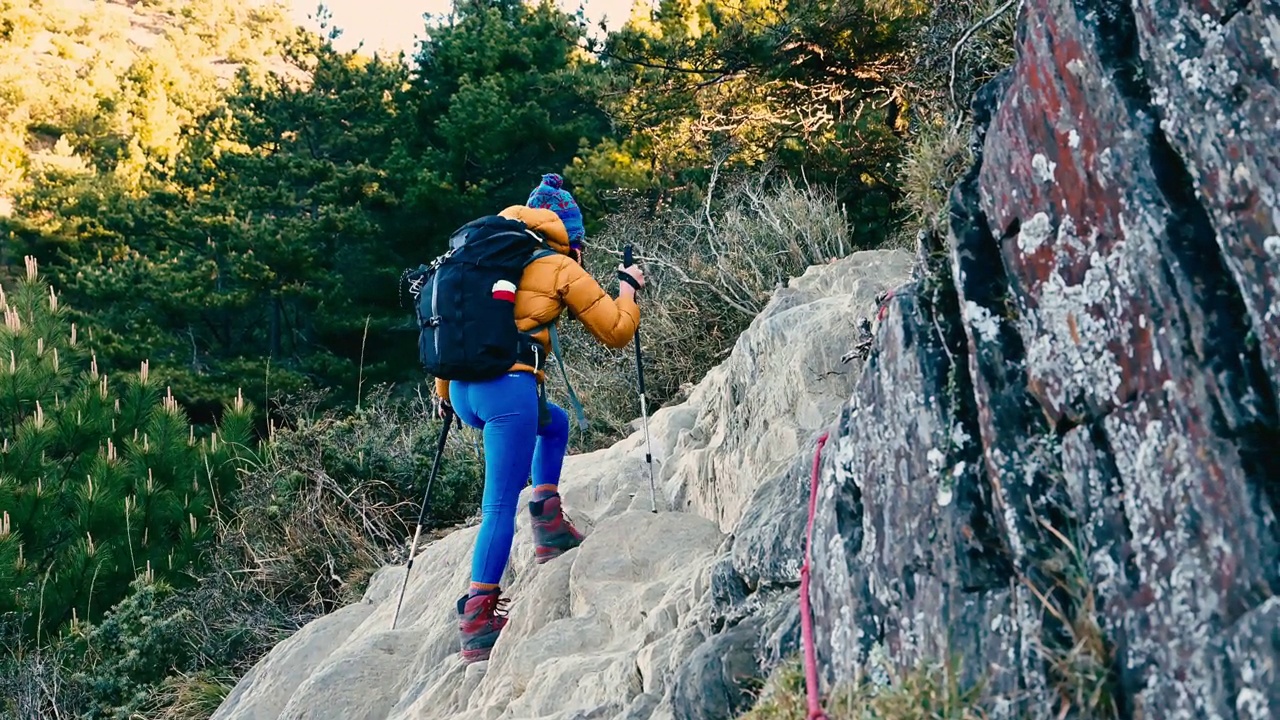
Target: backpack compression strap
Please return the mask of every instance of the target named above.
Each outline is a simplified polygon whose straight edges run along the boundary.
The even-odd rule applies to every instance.
[[[575,418],[581,432],[586,430],[586,419],[584,409],[569,380],[562,357],[556,323],[554,322],[547,326],[552,347],[552,351],[560,368],[561,375],[564,379],[570,403],[575,412]]]

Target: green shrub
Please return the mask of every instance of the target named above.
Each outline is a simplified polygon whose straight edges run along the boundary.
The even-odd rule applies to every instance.
[[[96,624],[77,634],[73,646],[80,670],[71,676],[90,700],[83,712],[93,717],[130,717],[129,712],[144,704],[157,681],[162,681],[172,668],[188,666],[193,651],[189,640],[195,615],[190,609],[172,601],[174,589],[162,582],[148,582],[141,577],[134,585],[133,592]]]
[[[222,425],[208,435],[198,435],[170,394],[152,382],[145,361],[138,374],[112,379],[99,372],[91,350],[83,345],[50,286],[40,279],[34,260],[28,257],[26,273],[10,297],[0,294],[5,323],[0,330],[0,581],[0,614],[16,613],[30,634],[57,633],[69,622],[94,619],[126,596],[130,583],[140,577],[157,578],[182,586],[203,569],[201,553],[214,537],[212,518],[236,487],[239,467],[250,457],[251,406],[239,397],[226,408]]]
[[[823,709],[831,720],[981,720],[987,717],[982,708],[982,686],[963,687],[958,679],[960,674],[956,661],[946,665],[927,662],[879,682],[866,679],[842,685],[822,698]],[[778,667],[763,687],[753,708],[740,716],[738,720],[804,720],[807,716],[807,695],[802,664],[797,658]]]
[[[288,617],[282,608],[227,571],[211,572],[191,587],[177,590],[166,583],[138,578],[130,594],[96,623],[82,622],[70,633],[39,645],[20,635],[15,624],[0,625],[0,713],[2,720],[41,720],[58,717],[167,720],[207,719],[242,675],[269,650],[301,627],[309,617]]]

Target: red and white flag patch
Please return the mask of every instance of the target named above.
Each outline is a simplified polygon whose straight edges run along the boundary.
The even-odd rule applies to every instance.
[[[514,303],[515,301],[516,285],[506,280],[499,280],[492,286],[492,298]]]

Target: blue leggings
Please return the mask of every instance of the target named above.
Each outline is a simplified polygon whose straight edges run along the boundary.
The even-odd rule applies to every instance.
[[[449,389],[450,401],[460,419],[469,426],[483,429],[486,462],[481,525],[473,553],[471,580],[478,583],[498,584],[506,568],[515,530],[515,517],[520,494],[532,473],[533,485],[558,484],[568,443],[569,420],[562,408],[548,401],[551,419],[547,426],[539,429],[536,377],[530,372],[510,372],[498,378],[482,382],[451,381]]]

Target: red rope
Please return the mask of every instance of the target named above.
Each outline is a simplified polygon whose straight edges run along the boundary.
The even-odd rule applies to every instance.
[[[828,433],[824,433],[818,440],[813,462],[806,537],[805,559],[801,569],[801,579],[800,596],[805,678],[808,706],[807,720],[829,720],[821,706],[815,645],[808,591],[809,586],[812,533],[816,512],[819,481],[821,452],[828,439]]]

